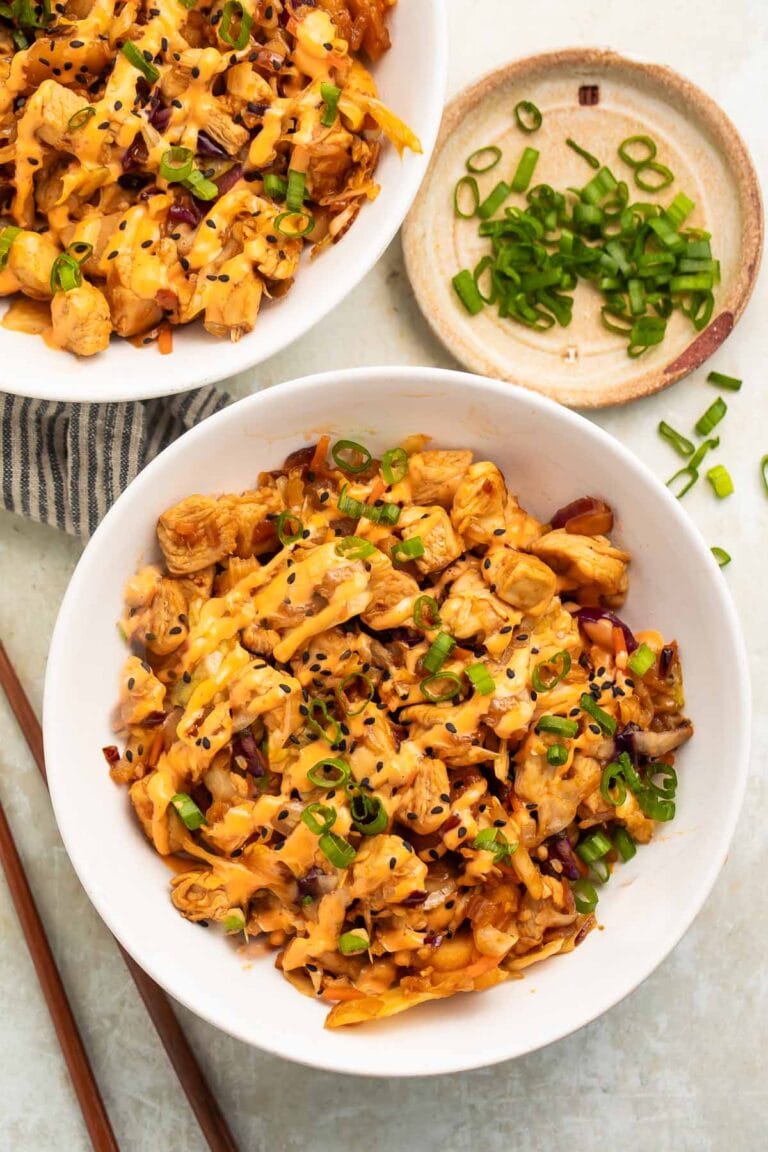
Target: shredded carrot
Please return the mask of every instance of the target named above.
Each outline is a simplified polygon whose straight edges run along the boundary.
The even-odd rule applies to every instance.
[[[369,503],[373,503],[377,500],[381,498],[386,488],[386,483],[382,476],[377,476],[372,485],[368,500]]]
[[[316,472],[321,472],[325,470],[325,466],[327,454],[330,443],[330,436],[323,434],[320,438],[316,446],[315,451],[310,464],[310,470]]]
[[[157,341],[159,350],[161,354],[166,355],[172,353],[173,349],[173,335],[170,325],[164,324],[158,328],[158,337]]]
[[[153,769],[156,765],[164,745],[164,733],[161,726],[156,732],[147,757],[147,766]]]
[[[619,627],[614,625],[612,631],[613,647],[615,655],[618,659],[622,654],[627,657],[627,652],[623,630]]]

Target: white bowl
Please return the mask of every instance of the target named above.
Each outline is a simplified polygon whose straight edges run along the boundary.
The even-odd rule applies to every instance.
[[[258,364],[287,347],[339,305],[376,263],[402,224],[427,169],[441,120],[445,96],[447,68],[447,20],[443,0],[400,0],[391,14],[392,48],[373,69],[381,97],[417,134],[424,150],[421,156],[406,152],[401,160],[393,146],[385,146],[376,177],[382,189],[376,201],[366,204],[345,238],[312,262],[306,255],[292,290],[284,299],[264,304],[253,332],[234,344],[206,334],[200,323],[173,329],[173,354],[161,357],[155,346],[137,349],[129,341],[114,337],[106,351],[86,360],[48,347],[40,337],[0,329],[0,348],[5,369],[0,370],[0,391],[60,401],[109,402],[167,395],[224,379]]]
[[[433,369],[358,369],[309,377],[252,396],[195,427],[146,468],[117,502],[88,545],[64,599],[51,647],[45,691],[45,749],[52,799],[63,840],[84,887],[108,926],[143,968],[173,996],[211,1023],[249,1043],[297,1061],[342,1072],[395,1076],[456,1072],[524,1054],[569,1033],[608,1009],[645,979],[676,944],[701,907],[726,857],[746,779],[750,704],[744,648],[730,594],[706,544],[665,488],[625,448],[587,420],[535,395],[478,377]],[[100,749],[114,740],[109,721],[125,651],[116,631],[124,582],[138,564],[153,557],[155,518],[167,507],[190,493],[237,491],[252,485],[257,475],[323,432],[360,439],[379,453],[409,433],[429,433],[438,445],[469,447],[499,463],[524,506],[544,520],[559,506],[585,493],[608,496],[617,514],[617,539],[632,555],[629,599],[621,614],[635,627],[653,627],[681,643],[687,702],[697,732],[680,757],[678,816],[613,877],[601,896],[598,915],[606,930],[593,932],[574,953],[537,964],[524,978],[485,992],[434,1002],[382,1022],[346,1030],[324,1031],[325,1007],[298,994],[275,969],[270,955],[246,965],[221,935],[184,921],[170,904],[168,870],[145,840],[130,812],[126,790],[111,782]]]

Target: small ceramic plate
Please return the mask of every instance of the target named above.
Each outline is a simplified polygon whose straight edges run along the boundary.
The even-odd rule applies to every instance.
[[[763,231],[762,205],[756,175],[746,147],[730,120],[704,92],[670,69],[594,49],[571,49],[526,58],[492,73],[458,96],[447,108],[432,163],[404,229],[404,246],[409,277],[423,312],[441,341],[468,369],[537,390],[569,406],[588,408],[621,403],[659,391],[701,365],[729,335],[748,301],[759,268]],[[595,171],[564,143],[570,136],[630,186],[630,200],[655,200],[666,206],[678,191],[684,191],[697,205],[686,225],[711,230],[713,255],[721,261],[721,283],[715,289],[715,309],[709,326],[699,334],[677,310],[670,319],[664,341],[635,360],[627,357],[625,340],[602,327],[599,296],[590,284],[578,284],[571,326],[536,332],[499,316],[492,306],[471,318],[453,291],[451,279],[461,268],[473,268],[489,247],[478,235],[477,219],[456,219],[453,208],[453,187],[466,170],[465,159],[482,145],[497,145],[503,152],[501,163],[477,180],[483,197],[502,179],[510,180],[524,146],[534,147],[541,153],[533,180],[559,189],[584,186]],[[673,170],[676,182],[655,197],[636,188],[631,171],[618,156],[617,147],[627,136],[650,135],[658,145],[657,159]],[[526,135],[516,125],[513,110],[522,99],[535,102],[544,117],[540,130]],[[507,204],[524,204],[524,196],[513,194]]]

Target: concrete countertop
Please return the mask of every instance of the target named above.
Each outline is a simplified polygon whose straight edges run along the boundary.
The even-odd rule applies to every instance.
[[[710,544],[724,545],[734,558],[727,575],[746,631],[756,712],[749,790],[731,853],[712,895],[693,927],[661,968],[622,1004],[575,1035],[531,1056],[480,1071],[423,1081],[360,1080],[304,1069],[245,1047],[179,1008],[179,1014],[245,1152],[338,1152],[358,1147],[370,1152],[399,1152],[403,1147],[444,1152],[539,1152],[564,1139],[573,1148],[630,1152],[744,1152],[768,1148],[768,1008],[765,814],[768,804],[764,767],[768,750],[768,598],[763,587],[768,556],[768,499],[757,479],[757,462],[768,450],[768,307],[765,270],[746,315],[711,366],[746,380],[722,427],[723,447],[738,490],[731,499],[717,503],[703,483],[686,498],[686,507]],[[205,1144],[115,947],[81,889],[62,848],[43,786],[3,699],[0,791],[122,1146],[135,1152],[204,1152]],[[692,0],[607,3],[542,0],[530,6],[503,0],[447,0],[451,29],[450,88],[453,93],[482,73],[518,55],[569,45],[602,45],[674,66],[707,90],[736,122],[752,151],[765,187],[768,174],[768,8],[763,0]],[[11,1152],[87,1152],[88,1140],[6,886],[0,881],[0,1150]],[[228,384],[237,396],[312,371],[364,364],[452,364],[415,309],[397,240],[357,291],[324,323],[281,355]],[[80,550],[75,540],[0,513],[0,633],[38,710],[50,637],[58,606]],[[688,428],[715,396],[702,370],[664,394],[593,417],[662,474],[671,470],[669,450],[655,435],[659,419]]]

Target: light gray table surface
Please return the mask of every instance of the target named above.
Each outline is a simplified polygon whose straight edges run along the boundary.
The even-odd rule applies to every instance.
[[[738,494],[719,504],[702,485],[685,499],[687,508],[710,544],[722,544],[734,555],[727,574],[746,632],[755,697],[753,753],[747,799],[728,861],[708,903],[681,943],[646,983],[601,1019],[545,1050],[487,1070],[417,1081],[360,1080],[301,1068],[247,1047],[179,1009],[179,1014],[245,1152],[395,1152],[408,1148],[449,1152],[531,1152],[563,1146],[589,1150],[620,1148],[626,1152],[754,1152],[768,1148],[768,1040],[766,790],[768,646],[768,499],[759,486],[756,463],[768,450],[768,276],[764,271],[746,315],[712,365],[747,380],[723,427],[723,442]],[[69,866],[41,782],[3,700],[0,790],[86,1040],[121,1146],[139,1152],[202,1152],[205,1145],[119,955]],[[583,1],[446,0],[450,16],[450,89],[453,93],[489,68],[530,52],[575,44],[608,46],[674,66],[710,92],[733,118],[751,148],[765,187],[768,174],[768,5],[765,0]],[[0,1152],[85,1152],[89,1143],[5,883],[0,886]],[[332,317],[285,352],[228,384],[237,396],[312,371],[379,363],[452,365],[423,322],[410,293],[397,240],[374,271]],[[74,540],[0,513],[0,632],[38,709],[51,633],[60,600],[81,549]],[[655,436],[659,418],[687,428],[714,397],[701,372],[654,398],[593,417],[661,472],[670,468],[669,450]]]

